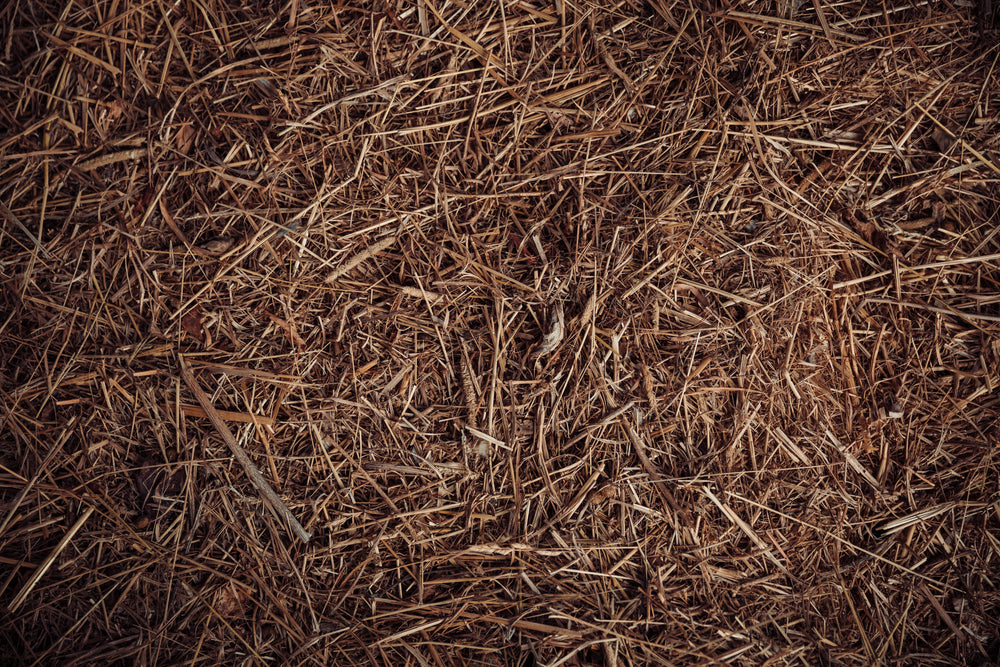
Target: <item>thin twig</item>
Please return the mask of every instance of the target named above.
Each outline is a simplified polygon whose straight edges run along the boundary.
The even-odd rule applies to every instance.
[[[253,483],[263,495],[269,506],[279,519],[283,520],[303,543],[307,543],[311,537],[268,483],[237,441],[207,395],[202,389],[182,356],[179,360],[181,376],[198,401],[206,415],[244,469]]]

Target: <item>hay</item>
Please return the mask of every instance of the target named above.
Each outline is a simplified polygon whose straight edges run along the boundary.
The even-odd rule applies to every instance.
[[[0,9],[0,296],[0,626],[11,664],[379,664],[406,665],[875,664],[988,664],[999,660],[1000,430],[1000,48],[992,3],[572,2],[422,0],[347,7],[293,0],[274,14],[272,4],[75,2],[13,2]]]

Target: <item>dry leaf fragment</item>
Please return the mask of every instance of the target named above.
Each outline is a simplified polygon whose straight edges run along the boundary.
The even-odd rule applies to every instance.
[[[189,334],[200,342],[204,343],[204,336],[202,322],[202,314],[199,306],[194,306],[187,314],[182,317],[181,324],[182,328]]]
[[[244,603],[249,596],[246,590],[231,582],[221,588],[217,589],[213,598],[213,607],[219,615],[228,620],[239,617],[241,617],[245,614]]]
[[[195,139],[196,132],[192,124],[186,123],[179,128],[174,136],[174,144],[177,152],[185,156],[189,155]]]
[[[233,238],[224,235],[220,235],[212,238],[203,243],[199,244],[199,248],[212,255],[220,255],[226,252],[232,247],[234,242]]]
[[[947,131],[941,128],[937,128],[931,133],[931,138],[941,153],[947,153],[948,151],[955,142],[954,135]]]
[[[186,473],[184,467],[178,467],[172,474],[168,474],[164,466],[147,457],[141,461],[135,476],[135,484],[140,496],[141,508],[145,513],[147,518],[153,518],[162,513],[177,509],[186,481]]]
[[[113,122],[121,116],[123,112],[123,106],[121,100],[114,100],[107,104],[106,112],[108,120]]]
[[[303,349],[307,346],[305,342],[297,332],[294,322],[287,321],[269,312],[265,311],[265,313],[272,321],[276,325],[284,331],[291,343],[299,349]]]
[[[117,120],[123,115],[123,106],[121,101],[114,100],[105,104],[97,116],[95,124],[103,136],[108,134],[116,124]]]
[[[536,367],[540,365],[541,358],[549,354],[555,350],[564,337],[565,332],[564,323],[564,312],[562,303],[558,302],[550,318],[550,331],[544,337],[540,346],[536,361]]]
[[[608,483],[602,487],[594,491],[591,497],[591,502],[597,504],[616,497],[617,495],[617,489],[614,484]]]
[[[904,259],[898,244],[894,238],[860,215],[855,214],[851,216],[852,218],[852,224],[855,230],[865,241],[887,254],[895,256],[900,259]]]

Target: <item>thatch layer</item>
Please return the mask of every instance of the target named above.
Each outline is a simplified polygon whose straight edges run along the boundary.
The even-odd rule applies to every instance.
[[[622,2],[416,0],[336,7],[296,0],[279,7],[204,1],[9,2],[0,15],[0,447],[0,641],[14,664],[143,664],[637,665],[644,664],[985,664],[998,660],[1000,603],[1000,397],[1000,53],[994,7],[981,3]]]

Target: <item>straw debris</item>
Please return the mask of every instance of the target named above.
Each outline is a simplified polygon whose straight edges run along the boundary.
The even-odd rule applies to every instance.
[[[1000,661],[1000,140],[1000,2],[953,3],[433,0],[346,3],[6,2],[0,10],[0,663],[22,664],[749,665],[996,664]]]

